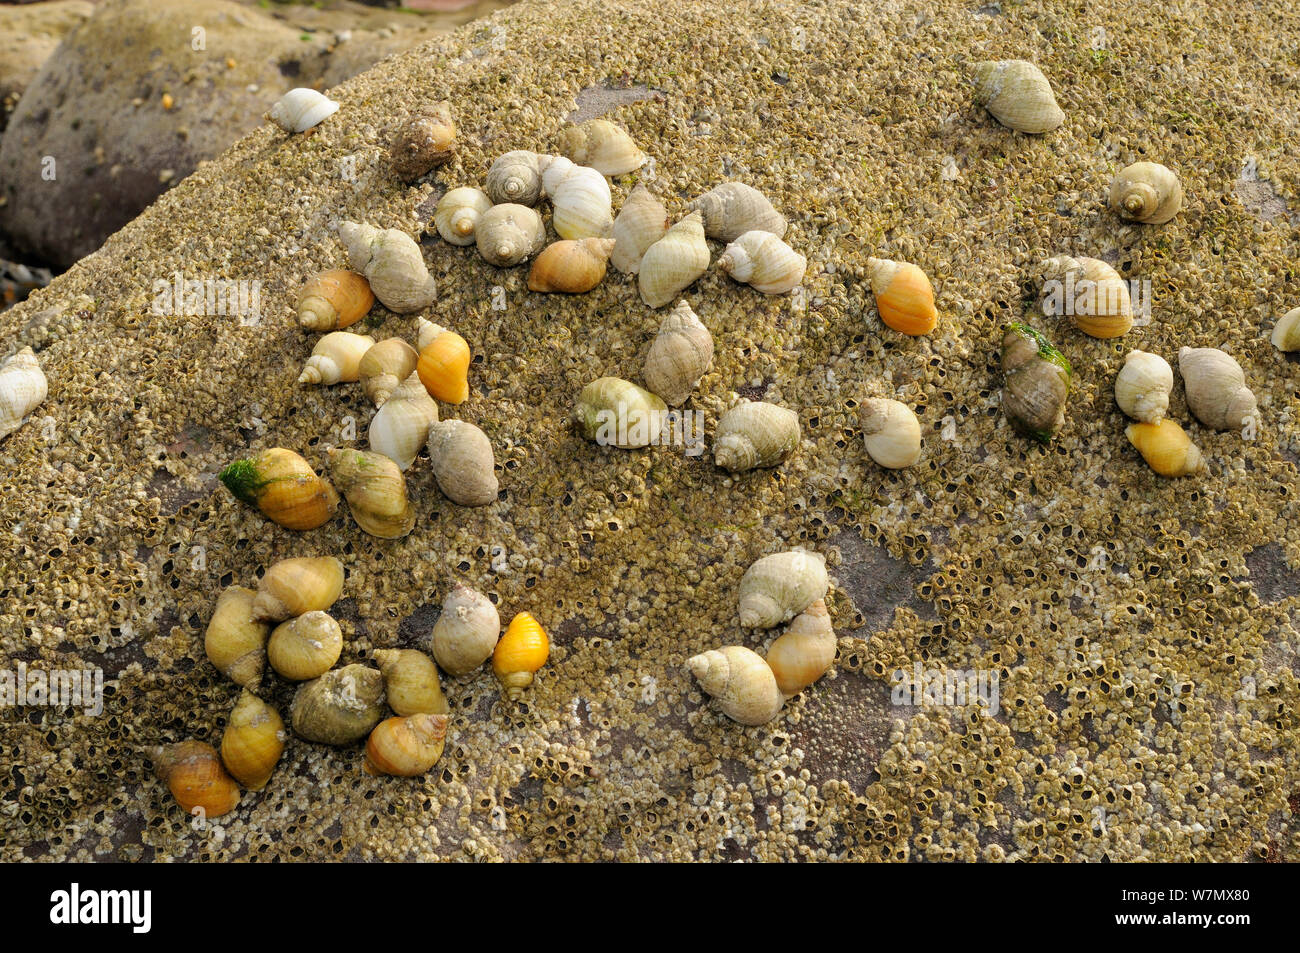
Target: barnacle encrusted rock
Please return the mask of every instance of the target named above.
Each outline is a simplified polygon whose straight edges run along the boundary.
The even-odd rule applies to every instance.
[[[0,341],[35,346],[51,386],[35,420],[0,443],[0,659],[0,668],[102,668],[103,713],[0,706],[0,858],[952,859],[1229,860],[1300,857],[1296,795],[1300,425],[1295,400],[1300,370],[1267,342],[1295,257],[1289,224],[1261,221],[1230,192],[1243,160],[1238,106],[1250,105],[1250,146],[1280,194],[1300,196],[1294,129],[1274,100],[1300,38],[1292,25],[1201,2],[1174,20],[1157,5],[1003,5],[994,31],[972,2],[673,3],[524,3],[387,62],[331,92],[346,106],[305,140],[264,125],[177,187],[81,265],[0,318]],[[559,299],[526,291],[526,268],[502,269],[431,237],[422,248],[439,281],[438,311],[473,348],[472,395],[450,415],[482,428],[497,455],[499,500],[472,510],[445,503],[422,459],[407,473],[417,524],[405,539],[380,543],[343,518],[304,535],[281,530],[216,486],[219,467],[272,445],[292,448],[320,467],[325,446],[360,447],[371,408],[356,386],[301,389],[292,383],[313,345],[291,313],[304,278],[344,262],[332,224],[352,219],[417,233],[445,185],[476,184],[505,149],[548,149],[578,100],[622,103],[609,114],[655,159],[656,189],[674,213],[726,177],[753,183],[789,218],[786,240],[809,260],[801,296],[771,299],[710,271],[684,294],[715,335],[715,364],[690,397],[707,443],[720,414],[742,397],[799,409],[804,442],[782,468],[730,475],[682,443],[619,452],[587,442],[569,421],[574,394],[602,375],[634,379],[663,317],[642,305],[631,277],[611,274],[589,294]],[[341,664],[368,663],[374,650],[422,645],[456,583],[484,592],[507,618],[528,610],[551,634],[552,656],[533,686],[504,696],[489,667],[444,685],[452,721],[438,766],[416,782],[364,776],[360,748],[290,743],[269,784],[201,834],[153,776],[141,748],[189,737],[215,744],[240,689],[206,663],[201,638],[218,591],[285,557],[334,553],[347,564]],[[1011,433],[998,410],[1000,328],[1025,317],[1035,266],[1063,249],[1108,256],[1153,286],[1152,320],[1127,347],[1087,338],[1063,324],[1043,327],[1076,369],[1068,424],[1046,448]],[[684,665],[692,655],[740,641],[761,653],[769,636],[739,629],[736,591],[745,569],[763,554],[798,547],[826,554],[837,665],[759,728],[720,719]],[[1254,439],[1193,425],[1177,388],[1171,405],[1212,464],[1195,482],[1162,480],[1128,444],[1112,381],[1131,346],[1173,358],[1182,345],[1223,347],[1239,361],[1261,409]],[[378,164],[407,89],[474,104],[458,156],[415,189],[399,188]],[[989,120],[970,97],[970,62],[1015,57],[1047,64],[1071,120],[1043,140],[1014,135]],[[1135,161],[1153,129],[1195,203],[1159,229],[1114,229],[1104,193],[1113,168]],[[913,262],[934,278],[946,319],[926,338],[873,333],[868,257]],[[924,462],[894,472],[865,454],[857,405],[866,393],[890,393],[924,421]],[[153,312],[174,272],[188,279],[260,282],[261,318]],[[28,341],[35,314],[89,297],[62,314],[79,329]],[[364,329],[377,339],[412,334],[411,320],[378,309]],[[1127,45],[1113,56],[1078,42],[1100,24]],[[262,690],[286,714],[293,689],[267,672]],[[1184,53],[1251,48],[1249,59]],[[617,207],[633,180],[613,183]]]

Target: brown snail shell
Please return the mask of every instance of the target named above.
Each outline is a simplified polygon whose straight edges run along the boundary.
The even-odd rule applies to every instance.
[[[318,678],[303,684],[298,690],[291,707],[291,723],[294,731],[305,740],[332,745],[348,745],[364,737],[385,715],[383,675],[376,669],[358,664],[353,664],[327,672]]]
[[[428,444],[431,466],[440,489],[452,501],[463,506],[482,506],[496,501],[499,487],[494,470],[495,464],[491,442],[479,428],[465,421],[452,419],[435,423],[430,427]]]
[[[542,251],[533,262],[528,279],[528,289],[537,292],[585,293],[595,287],[605,276],[607,259],[615,244],[612,238],[586,238],[577,240],[563,240],[552,244]]]
[[[206,818],[215,818],[230,812],[237,806],[240,796],[238,784],[227,773],[216,750],[206,743],[190,740],[151,749],[150,755],[159,778],[167,784],[175,800],[188,813]]]
[[[439,165],[444,164],[455,154],[457,129],[452,117],[450,102],[442,101],[424,107],[400,126],[389,149],[390,162],[394,171],[403,181],[412,182]]]
[[[1066,398],[1069,392],[1072,369],[1067,359],[1041,333],[1027,325],[1015,323],[1007,327],[1002,341],[1001,360],[1005,381],[1002,391],[1003,410],[1013,428],[1044,443],[1048,442],[1064,422]]]
[[[774,675],[779,689],[786,698],[795,695],[824,675],[834,663],[837,647],[835,632],[824,600],[818,599],[793,619],[786,631],[772,643],[765,658]]]
[[[303,286],[297,305],[297,314],[300,325],[309,330],[331,331],[349,327],[364,317],[373,305],[374,296],[365,277],[355,272],[346,270],[328,270],[314,276]]]
[[[487,596],[459,584],[445,599],[441,614],[432,631],[431,644],[434,657],[439,665],[450,675],[458,677],[470,674],[491,657],[501,631],[499,612]]]

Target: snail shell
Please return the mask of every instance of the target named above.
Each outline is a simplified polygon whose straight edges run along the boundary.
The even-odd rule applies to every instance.
[[[886,468],[897,469],[911,466],[919,460],[921,453],[921,431],[919,422],[915,414],[907,405],[892,399],[873,398],[865,400],[858,412],[867,452],[876,463]]]
[[[286,735],[283,721],[275,708],[245,689],[232,711],[221,742],[220,755],[226,769],[235,779],[251,790],[259,790],[265,786],[282,754]]]
[[[705,273],[709,266],[710,256],[699,212],[693,212],[675,224],[656,242],[647,249],[641,260],[638,272],[638,286],[643,302],[650,307],[658,308],[674,300],[682,291]]]
[[[467,246],[475,243],[477,225],[480,219],[492,206],[491,200],[480,189],[469,187],[460,187],[448,191],[439,201],[434,214],[434,222],[437,232],[445,241],[458,246]]]
[[[1117,404],[1126,415],[1141,422],[1152,423],[1158,422],[1167,411],[1174,382],[1173,370],[1161,356],[1135,349],[1127,355],[1125,364],[1116,377],[1114,389]]]
[[[1206,465],[1200,450],[1191,442],[1190,438],[1176,422],[1166,417],[1154,423],[1132,423],[1127,426],[1126,435],[1131,443],[1142,455],[1150,467],[1160,475],[1172,478],[1205,472]]]
[[[278,625],[272,633],[267,648],[267,657],[273,669],[282,677],[291,681],[304,681],[316,678],[330,670],[340,657],[343,643],[341,629],[337,621],[323,611],[314,610]]]
[[[1271,336],[1271,343],[1281,351],[1288,352],[1300,350],[1300,308],[1295,308],[1283,315],[1277,322]]]
[[[481,215],[475,229],[476,246],[481,256],[489,263],[499,267],[508,267],[521,263],[544,247],[546,240],[546,232],[541,216],[534,210],[524,205],[507,203],[495,205]]]
[[[403,777],[419,776],[430,770],[440,758],[444,750],[449,718],[446,714],[417,713],[406,717],[389,718],[377,725],[370,734],[365,751],[364,770],[371,775],[389,775]]]
[[[1059,127],[1066,117],[1056,102],[1050,82],[1037,66],[1024,60],[984,61],[975,68],[975,98],[1003,125],[1014,130],[1032,134],[1044,133]]]
[[[314,89],[300,87],[289,90],[272,106],[266,117],[288,133],[301,133],[317,125],[326,118],[338,111],[339,104],[330,100],[326,96]]]
[[[608,234],[613,225],[612,200],[609,183],[598,170],[576,164],[564,157],[555,157],[546,167],[543,178],[545,191],[550,196],[553,211],[551,225],[562,239],[600,238]]]
[[[359,664],[352,664],[328,672],[316,679],[302,684],[295,695],[291,708],[291,725],[298,735],[308,741],[333,745],[348,745],[365,736],[383,718],[385,710],[384,680],[379,670]]]
[[[471,352],[468,343],[459,335],[436,324],[421,325],[420,334],[421,349],[416,369],[420,382],[431,396],[446,403],[460,404],[468,398],[469,392],[467,375],[471,359]]]
[[[216,669],[242,687],[255,688],[260,684],[265,662],[265,648],[270,629],[266,623],[255,620],[252,614],[256,594],[253,590],[232,585],[225,589],[218,598],[215,609],[205,632],[205,654]]]
[[[777,466],[798,448],[801,436],[798,415],[793,411],[770,403],[745,400],[728,410],[719,420],[715,436],[714,452],[716,464],[732,472],[741,472],[756,468]]]
[[[614,238],[586,238],[578,240],[565,240],[554,243],[543,250],[533,262],[528,279],[528,288],[535,292],[585,293],[595,287],[605,277],[607,260],[615,244]]]
[[[389,149],[390,162],[394,171],[403,181],[411,182],[419,178],[436,166],[446,163],[455,153],[457,131],[451,112],[450,102],[442,101],[423,108],[400,126]]]
[[[210,819],[227,814],[237,806],[240,797],[239,786],[227,773],[216,750],[210,745],[198,741],[188,740],[183,742],[152,748],[149,753],[158,777],[166,783],[176,801],[186,812]]]
[[[647,156],[637,146],[627,131],[605,119],[597,118],[580,124],[567,126],[561,132],[561,153],[578,165],[592,167],[606,177],[630,173],[641,167],[647,160]]]
[[[350,512],[357,523],[367,534],[386,539],[405,537],[414,527],[416,516],[409,500],[403,474],[395,462],[382,454],[366,451],[333,448],[327,451],[331,473],[348,502]]]
[[[26,416],[46,399],[48,388],[47,380],[31,347],[24,347],[5,361],[0,370],[0,439],[17,430]]]
[[[779,237],[769,232],[756,230],[744,233],[727,246],[717,263],[717,267],[736,281],[747,284],[759,291],[771,295],[784,294],[799,285],[806,271],[807,261],[805,256],[796,252]]]
[[[415,312],[432,304],[436,297],[435,281],[428,271],[419,245],[407,234],[395,229],[379,229],[366,223],[344,222],[338,228],[340,237],[347,250],[352,268],[366,277],[374,294],[386,308],[397,313]]]
[[[516,150],[503,154],[494,161],[487,174],[485,188],[486,193],[493,203],[497,205],[510,203],[530,207],[535,205],[542,196],[543,184],[543,173],[554,157],[524,150]]]
[[[374,296],[365,277],[350,270],[328,270],[315,275],[305,283],[297,302],[297,314],[300,326],[310,330],[330,331],[349,327],[365,316],[373,304]]]
[[[766,660],[776,679],[777,685],[784,697],[788,698],[800,692],[828,672],[835,660],[837,645],[834,629],[824,600],[818,599],[792,620],[786,632],[774,641],[767,652]]]
[[[366,393],[378,407],[382,407],[392,393],[416,370],[420,356],[405,340],[398,338],[389,338],[379,342],[368,349],[359,362],[358,372]]]
[[[1179,369],[1183,379],[1188,408],[1200,422],[1216,430],[1241,430],[1248,418],[1256,418],[1258,411],[1255,395],[1246,385],[1244,372],[1236,360],[1223,351],[1212,348],[1184,348],[1179,351]]]
[[[764,231],[783,239],[787,229],[787,222],[760,191],[741,182],[726,182],[715,187],[689,204],[688,210],[701,212],[705,232],[708,237],[723,242],[733,242],[749,231]]]
[[[669,406],[679,406],[687,400],[698,382],[710,368],[714,354],[714,343],[711,334],[688,304],[683,299],[664,319],[646,357],[643,375],[648,388],[663,399]]]
[[[371,336],[345,331],[334,331],[320,337],[298,378],[298,383],[309,385],[329,385],[342,382],[352,382],[359,379],[361,359],[376,344]]]
[[[336,557],[298,557],[282,560],[272,565],[262,577],[252,608],[252,617],[257,620],[279,621],[317,610],[327,609],[341,596],[344,580],[344,567]]]
[[[520,612],[514,618],[496,645],[493,655],[493,671],[505,688],[524,688],[532,683],[536,672],[545,664],[549,657],[550,644],[547,634],[534,617],[527,612]]]
[[[422,652],[413,649],[385,650],[374,651],[374,659],[384,677],[387,702],[395,713],[404,716],[420,713],[433,714],[446,714],[450,710],[441,690],[436,664]]]
[[[476,425],[460,420],[445,420],[430,427],[428,446],[432,469],[440,489],[452,501],[463,506],[481,506],[497,501],[498,483],[494,470],[495,463],[490,439]]]
[[[427,440],[430,426],[438,421],[438,406],[425,388],[417,374],[413,373],[396,389],[371,420],[368,431],[369,448],[392,459],[402,471],[408,470]]]
[[[688,659],[687,665],[705,692],[713,698],[722,712],[731,719],[745,725],[761,725],[775,718],[780,712],[784,699],[772,670],[764,659],[748,648],[741,646],[727,646],[720,649],[707,651]]]
[[[1149,224],[1162,224],[1173,218],[1181,209],[1183,201],[1183,190],[1176,174],[1163,165],[1151,162],[1138,162],[1125,168],[1112,180],[1109,191],[1109,206],[1123,218]]]
[[[308,462],[295,452],[282,448],[273,448],[230,464],[219,473],[219,479],[239,500],[256,507],[271,520],[288,529],[307,530],[318,527],[333,517],[339,505],[339,496],[329,482],[316,474]]]
[[[882,322],[894,330],[913,336],[925,335],[933,330],[938,320],[932,285],[922,269],[913,264],[869,257],[868,266],[871,286]]]
[[[657,440],[662,428],[667,410],[666,404],[658,396],[623,379],[611,377],[602,377],[587,385],[580,394],[575,406],[574,420],[585,437],[603,446],[614,446],[624,449],[636,449],[650,445]]]
[[[1111,266],[1101,260],[1085,257],[1058,256],[1043,262],[1043,311],[1051,317],[1068,313],[1075,327],[1092,337],[1104,339],[1121,336],[1133,326],[1133,319],[1128,285]]]
[[[644,252],[667,233],[669,225],[669,218],[666,209],[643,184],[638,183],[625,200],[613,225],[611,235],[616,241],[609,260],[619,272],[627,274],[637,274]]]
[[[1002,391],[1003,410],[1014,429],[1046,444],[1056,431],[1064,423],[1064,410],[1072,373],[1069,362],[1040,332],[1024,324],[1015,323],[1008,326],[1002,341],[1001,360],[1005,381]]]
[[[790,550],[763,557],[751,565],[742,578],[739,587],[739,611],[741,625],[746,628],[769,628],[788,621],[825,596],[829,584],[824,557],[820,554],[803,550]]]
[[[433,655],[437,662],[448,674],[458,677],[470,674],[492,655],[501,631],[499,615],[496,608],[485,595],[459,584],[451,592],[444,601],[441,614],[432,631],[431,644]]]

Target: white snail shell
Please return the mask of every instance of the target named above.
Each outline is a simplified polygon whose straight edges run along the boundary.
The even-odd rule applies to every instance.
[[[765,294],[785,294],[800,284],[806,270],[807,261],[805,256],[796,252],[778,236],[768,231],[753,230],[743,234],[727,246],[717,263],[717,267],[736,281],[747,284]]]
[[[540,251],[545,244],[546,232],[541,216],[533,209],[521,204],[506,203],[495,205],[480,216],[474,233],[478,251],[485,260],[498,267],[509,267],[520,263]]]
[[[742,400],[719,419],[715,436],[714,452],[717,465],[732,472],[741,472],[756,468],[776,466],[798,448],[801,434],[797,414],[793,411],[768,402]]]
[[[543,194],[542,174],[554,157],[525,150],[515,150],[504,154],[494,161],[487,174],[485,184],[485,192],[494,204],[512,203],[530,207],[536,204]]]
[[[674,300],[678,294],[704,274],[709,265],[710,255],[699,212],[693,212],[672,226],[661,239],[648,248],[641,260],[638,276],[638,286],[643,302],[651,308],[658,308]]]
[[[1037,66],[1024,60],[981,62],[976,68],[975,81],[975,98],[1003,125],[1014,130],[1032,134],[1044,133],[1059,127],[1066,117],[1056,101],[1049,81]]]
[[[1271,337],[1271,343],[1277,348],[1285,352],[1300,350],[1300,308],[1296,308],[1289,311],[1278,319]]]
[[[317,125],[329,116],[338,111],[340,105],[314,89],[300,87],[289,90],[274,104],[266,117],[288,133],[300,133]]]
[[[434,212],[434,222],[436,230],[443,239],[453,245],[464,246],[474,244],[476,227],[480,217],[492,207],[492,202],[483,191],[470,187],[460,187],[448,191],[439,202]]]
[[[6,361],[0,369],[0,439],[20,428],[25,417],[47,397],[48,383],[31,347],[24,347]]]
[[[783,238],[787,229],[787,222],[763,194],[749,185],[737,182],[728,182],[717,186],[691,203],[688,208],[702,213],[705,232],[708,237],[725,242],[732,242],[748,231],[766,231]]]
[[[633,172],[647,162],[647,156],[637,146],[628,132],[606,119],[598,118],[579,124],[566,127],[561,134],[562,145],[561,152],[568,158],[579,165],[591,167],[607,177]]]
[[[666,209],[643,184],[638,183],[625,200],[613,225],[611,235],[616,241],[610,260],[616,269],[625,274],[636,274],[646,250],[665,235],[669,226],[669,218]]]
[[[1183,201],[1183,190],[1177,175],[1164,165],[1151,162],[1139,162],[1127,167],[1117,174],[1110,185],[1109,202],[1111,208],[1124,218],[1148,224],[1162,224],[1170,220],[1180,211]]]
[[[452,501],[463,506],[482,506],[496,501],[498,490],[493,450],[489,439],[478,426],[461,420],[445,420],[432,425],[429,430],[428,445],[432,469],[440,490]]]
[[[339,225],[339,235],[347,250],[352,268],[366,277],[375,296],[389,309],[399,314],[420,310],[432,304],[436,297],[435,281],[427,270],[420,247],[408,234],[395,229],[379,229],[364,223],[345,222]]]
[[[1200,422],[1216,430],[1240,430],[1248,418],[1255,417],[1258,413],[1255,395],[1246,385],[1244,372],[1236,360],[1219,349],[1183,347],[1178,354],[1179,368],[1183,378],[1188,408]]]
[[[790,620],[805,610],[817,600],[825,597],[829,584],[824,555],[803,550],[790,550],[763,557],[751,565],[742,578],[739,587],[739,610],[741,626],[748,628],[769,628]]]
[[[921,432],[919,422],[915,414],[907,405],[893,399],[874,398],[864,401],[859,413],[867,452],[876,463],[887,468],[898,469],[913,465],[919,460],[921,453]]]
[[[427,440],[430,426],[438,421],[437,404],[427,391],[416,373],[411,373],[380,407],[369,425],[368,440],[370,449],[392,459],[402,471],[409,469]]]
[[[687,400],[695,386],[711,365],[714,354],[714,342],[711,334],[686,301],[681,301],[664,319],[646,357],[643,374],[647,387],[671,406],[679,406]]]
[[[1173,371],[1168,362],[1158,355],[1134,349],[1127,355],[1125,364],[1116,377],[1114,389],[1117,404],[1126,415],[1141,422],[1156,423],[1166,414],[1174,381]]]
[[[553,209],[552,226],[560,237],[565,239],[602,238],[609,232],[613,225],[612,198],[608,182],[600,172],[592,168],[577,165],[565,157],[555,157],[546,167],[543,177],[544,191],[550,196]]]
[[[715,700],[723,713],[733,720],[746,725],[761,725],[775,718],[781,709],[784,699],[771,669],[765,660],[750,649],[742,646],[727,646],[716,650],[710,650],[690,658],[687,664],[703,690]]]
[[[352,382],[359,379],[359,366],[362,358],[375,342],[373,337],[348,331],[335,331],[322,336],[315,346],[298,379],[298,383],[310,385],[330,385],[342,382]]]

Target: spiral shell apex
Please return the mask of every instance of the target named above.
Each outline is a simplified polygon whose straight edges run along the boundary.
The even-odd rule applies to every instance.
[[[1183,347],[1178,354],[1179,370],[1183,377],[1188,408],[1201,423],[1216,430],[1241,430],[1249,419],[1256,419],[1258,414],[1257,401],[1252,391],[1246,386],[1244,372],[1236,360],[1220,349]]]
[[[859,413],[867,452],[876,463],[887,468],[898,469],[911,466],[921,458],[921,432],[919,422],[915,414],[907,405],[895,400],[878,398],[864,400]]]
[[[332,331],[319,339],[298,378],[298,383],[309,385],[330,385],[342,382],[353,382],[359,380],[361,360],[375,344],[373,337],[346,331]]]
[[[412,182],[439,165],[448,161],[455,154],[457,129],[452,117],[450,103],[443,101],[426,106],[400,126],[389,149],[390,162],[394,171],[403,181]]]
[[[914,336],[926,335],[933,330],[938,320],[932,285],[923,270],[914,264],[869,257],[868,266],[870,283],[882,322],[895,331]]]
[[[537,292],[585,293],[595,287],[605,277],[607,260],[615,244],[612,238],[586,238],[578,240],[566,240],[557,242],[544,249],[533,262],[528,278],[528,289]]]
[[[541,216],[533,209],[521,204],[506,203],[495,205],[480,216],[475,229],[475,238],[477,249],[484,260],[498,267],[508,267],[521,263],[542,249],[546,241],[546,232]]]
[[[746,184],[738,182],[726,182],[715,187],[689,204],[687,209],[701,212],[705,233],[708,237],[723,242],[733,242],[749,231],[767,232],[783,239],[787,229],[787,222],[760,191]]]
[[[568,126],[561,132],[561,153],[577,164],[594,168],[606,177],[630,173],[641,167],[647,160],[647,156],[636,145],[630,134],[625,130],[606,119],[596,118],[580,124]]]
[[[1064,410],[1073,371],[1068,361],[1041,332],[1027,325],[1016,323],[1007,327],[1002,340],[1001,361],[1005,382],[1002,391],[1003,410],[1015,430],[1047,444],[1064,422]]]
[[[309,330],[331,331],[349,327],[365,316],[373,304],[374,296],[364,276],[349,270],[330,270],[318,274],[308,280],[301,291],[297,306],[297,314],[300,325]]]
[[[352,269],[366,277],[374,294],[386,308],[399,314],[413,312],[429,306],[436,299],[436,285],[425,264],[419,245],[407,234],[395,229],[379,229],[366,223],[344,222],[337,227],[340,237],[347,250]]]
[[[556,157],[547,166],[543,178],[546,193],[550,196],[553,210],[552,226],[562,239],[601,238],[608,234],[613,225],[612,198],[608,182],[600,172],[589,167],[577,165],[565,157]]]
[[[31,347],[25,347],[7,359],[0,369],[0,439],[17,430],[22,424],[24,419],[46,398],[48,390],[47,380]]]
[[[550,643],[546,632],[534,617],[527,612],[519,612],[511,622],[505,633],[498,642],[493,653],[493,671],[505,688],[522,688],[531,684],[537,671],[545,664],[549,657]]]
[[[239,786],[227,773],[216,750],[206,743],[191,740],[154,748],[149,752],[157,774],[165,782],[178,804],[188,813],[211,819],[224,815],[236,807],[240,798]]]
[[[743,646],[727,646],[720,649],[706,651],[687,660],[688,667],[704,691],[711,696],[725,715],[738,723],[753,726],[763,724],[778,716],[784,700],[771,668],[758,654]]]
[[[439,760],[444,750],[449,718],[446,714],[417,713],[406,717],[397,717],[384,720],[374,728],[368,739],[365,751],[364,769],[368,774],[414,777],[427,773]]]
[[[787,621],[805,610],[817,600],[824,598],[829,584],[824,558],[821,554],[800,550],[790,550],[763,557],[752,564],[741,579],[739,590],[739,612],[741,625],[746,628],[769,628]]]
[[[714,452],[716,464],[733,473],[778,465],[799,447],[801,436],[798,416],[794,411],[766,402],[745,400],[728,410],[718,421],[715,437]]]
[[[460,187],[448,191],[439,201],[435,211],[433,221],[438,234],[446,241],[456,246],[467,246],[475,243],[477,224],[480,219],[492,206],[492,202],[485,193],[473,187]]]
[[[542,174],[554,157],[525,150],[514,150],[496,158],[486,176],[485,192],[494,204],[512,203],[530,207],[536,204],[543,194]]]
[[[1140,422],[1157,423],[1167,411],[1174,382],[1173,370],[1165,360],[1157,355],[1134,349],[1127,355],[1125,364],[1116,377],[1114,388],[1117,405],[1128,416]]]
[[[457,677],[470,674],[492,655],[501,631],[499,612],[487,596],[465,586],[457,585],[443,602],[442,612],[431,633],[431,648],[437,663],[450,675]]]
[[[396,463],[387,457],[374,452],[333,448],[327,451],[331,473],[348,502],[350,512],[357,523],[367,534],[386,539],[402,538],[414,528],[416,515],[409,501],[404,477]]]
[[[711,333],[685,301],[681,301],[664,319],[646,357],[643,374],[647,386],[670,406],[679,406],[687,400],[695,386],[711,366],[714,355],[714,343]]]
[[[779,237],[769,232],[755,230],[744,233],[727,246],[717,263],[717,267],[735,280],[748,285],[765,294],[777,295],[791,291],[802,281],[807,265],[806,257],[796,252]]]
[[[678,294],[704,274],[709,267],[710,255],[699,212],[693,212],[672,226],[661,239],[647,249],[641,260],[638,272],[638,286],[643,301],[648,307],[657,308],[674,301]]]
[[[646,250],[665,235],[669,226],[669,216],[663,205],[642,183],[638,183],[628,196],[614,221],[611,235],[616,241],[609,260],[619,272],[627,274],[636,274]]]
[[[1109,191],[1109,206],[1123,218],[1147,224],[1162,224],[1172,219],[1181,209],[1183,202],[1183,189],[1176,174],[1162,164],[1150,162],[1138,162],[1123,169],[1112,181]]]
[[[340,105],[314,89],[300,87],[289,90],[272,106],[266,117],[288,133],[301,133],[315,126],[338,111]]]
[[[980,62],[975,71],[975,97],[1002,125],[1017,131],[1033,134],[1041,134],[1059,127],[1066,117],[1056,102],[1050,82],[1037,66],[1024,60]]]

